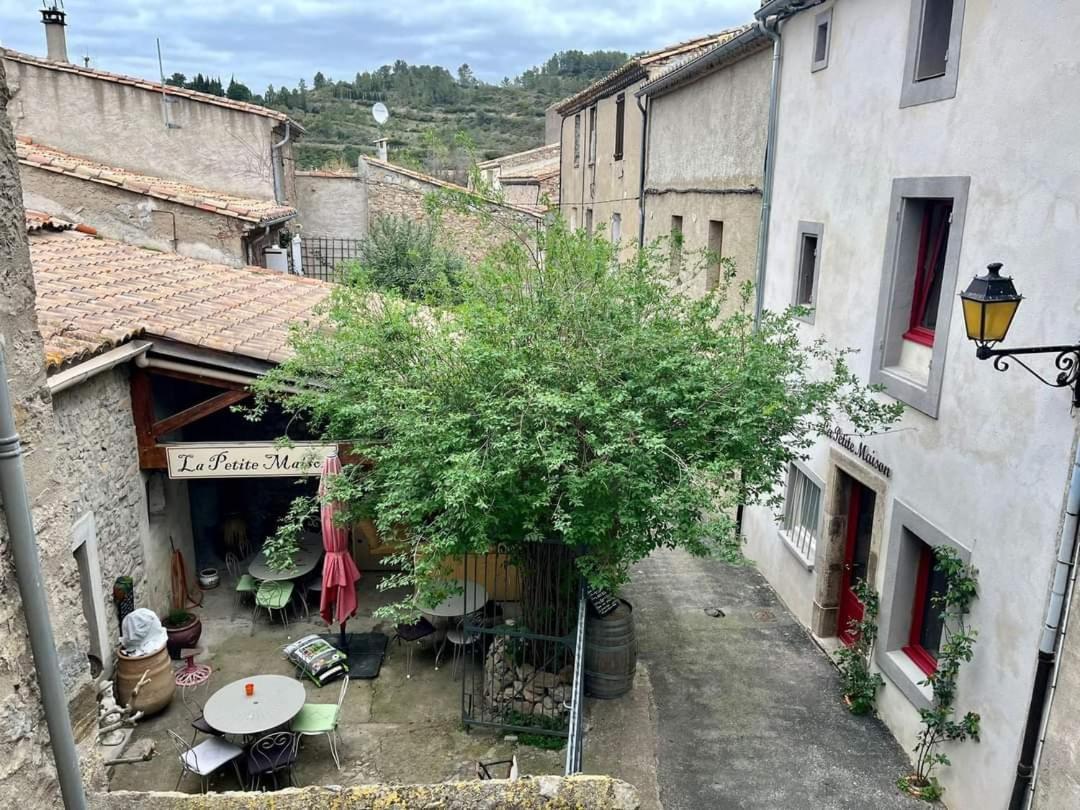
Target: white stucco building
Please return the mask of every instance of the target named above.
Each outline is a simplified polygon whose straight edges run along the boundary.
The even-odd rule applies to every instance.
[[[857,350],[850,360],[857,375],[908,406],[900,423],[888,434],[822,440],[788,474],[784,515],[752,507],[744,515],[746,550],[791,609],[828,648],[861,609],[849,586],[865,576],[881,593],[880,641],[873,661],[886,680],[878,701],[878,713],[906,748],[912,748],[930,691],[920,684],[934,660],[941,633],[926,606],[936,582],[926,563],[932,546],[949,545],[979,570],[979,596],[969,617],[978,634],[974,659],[961,672],[956,708],[982,715],[982,740],[943,748],[953,763],[939,772],[952,810],[1006,808],[1013,789],[1056,555],[1077,429],[1068,394],[1040,384],[1014,363],[1006,374],[977,359],[965,332],[957,294],[992,261],[1000,261],[1025,296],[1005,345],[1062,344],[1075,340],[1080,284],[1075,268],[1080,227],[1080,93],[1075,52],[1080,10],[1066,2],[992,3],[987,0],[771,0],[758,13],[779,31],[780,64],[773,185],[763,285],[765,308],[778,311],[796,302],[813,308],[802,335]],[[1074,797],[1050,793],[1040,807],[1075,807]],[[1035,368],[1057,375],[1049,356],[1028,358]]]

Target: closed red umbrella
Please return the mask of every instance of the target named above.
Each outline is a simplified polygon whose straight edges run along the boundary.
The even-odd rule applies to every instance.
[[[320,508],[323,545],[326,552],[323,567],[323,584],[320,603],[320,614],[328,624],[336,623],[340,625],[342,647],[347,647],[345,632],[346,621],[355,614],[358,606],[355,584],[360,578],[361,574],[350,554],[348,543],[348,529],[335,523],[335,517],[341,510],[341,505],[337,502],[323,500]],[[325,459],[322,467],[319,491],[320,499],[325,498],[330,477],[341,473],[341,462],[335,453]]]

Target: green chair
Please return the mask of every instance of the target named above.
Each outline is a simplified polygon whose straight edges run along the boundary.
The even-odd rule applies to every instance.
[[[339,722],[343,703],[350,680],[347,673],[343,678],[337,704],[304,704],[301,710],[293,719],[290,727],[293,732],[301,737],[323,735],[327,736],[332,756],[339,771],[341,770],[336,730]]]
[[[279,611],[286,629],[288,628],[287,607],[293,594],[294,584],[290,581],[279,582],[267,581],[259,584],[255,597],[256,605],[256,611],[260,608],[265,608],[272,622],[273,618],[273,611]]]
[[[259,582],[248,573],[242,573],[239,561],[235,555],[230,552],[225,557],[226,567],[230,575],[236,582],[234,597],[234,605],[238,605],[247,595],[254,597],[258,590]]]

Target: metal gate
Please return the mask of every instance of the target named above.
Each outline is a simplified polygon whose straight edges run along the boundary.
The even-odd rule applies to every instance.
[[[342,263],[359,259],[361,240],[345,238],[303,236],[301,243],[301,262],[303,275],[325,281],[339,281]]]
[[[577,729],[576,745],[578,768],[580,764],[580,712],[583,691],[580,661],[579,624],[582,591],[580,577],[575,568],[573,550],[560,543],[539,543],[527,545],[524,557],[512,560],[504,551],[465,557],[465,588],[483,588],[487,597],[484,608],[465,618],[462,628],[462,720],[464,725],[567,738]],[[466,603],[478,603],[467,594]]]

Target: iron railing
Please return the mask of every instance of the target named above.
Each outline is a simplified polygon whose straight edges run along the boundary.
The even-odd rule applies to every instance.
[[[571,550],[561,543],[531,543],[523,559],[512,559],[503,552],[467,556],[464,560],[466,604],[477,604],[482,596],[486,606],[466,617],[462,626],[462,723],[467,726],[568,738],[575,742],[580,767],[581,654],[574,655],[580,639],[579,626],[583,621],[580,580]],[[484,591],[470,598],[469,591]]]
[[[361,240],[357,239],[313,236],[303,236],[301,242],[301,271],[297,273],[309,277],[332,282],[340,280],[340,270],[342,263],[359,259]],[[297,272],[294,267],[293,272]]]
[[[583,580],[579,585],[577,626],[575,635],[573,681],[571,687],[571,696],[567,747],[566,748],[565,775],[569,776],[581,772],[584,742],[584,726],[583,722],[584,706],[584,651],[586,631],[586,614],[587,606],[585,582]]]

